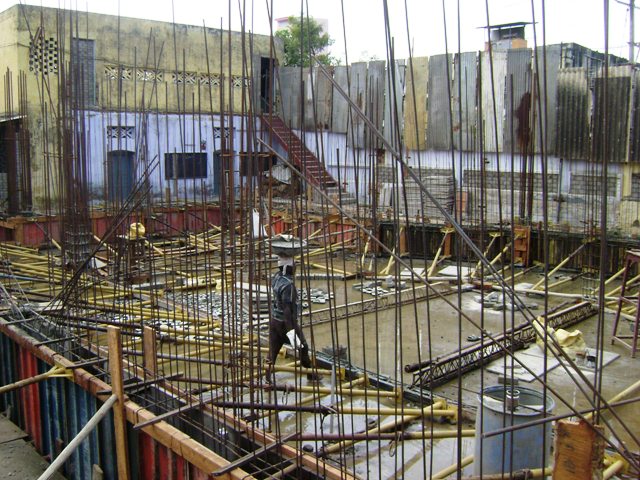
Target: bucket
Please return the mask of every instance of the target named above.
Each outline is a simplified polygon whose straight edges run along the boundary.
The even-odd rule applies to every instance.
[[[543,401],[543,394],[530,388],[498,385],[485,388],[482,396],[477,397],[482,409],[478,413],[476,419],[476,434],[474,467],[475,475],[508,473],[524,469],[542,468],[551,463],[551,429],[551,422],[524,428],[482,439],[482,435],[508,427],[531,422],[551,413],[555,405],[554,400],[548,396]]]

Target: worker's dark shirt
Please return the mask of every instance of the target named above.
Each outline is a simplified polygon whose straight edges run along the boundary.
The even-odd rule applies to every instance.
[[[284,321],[284,309],[286,304],[291,305],[292,320],[297,320],[297,292],[292,275],[285,275],[281,272],[277,272],[272,279],[272,308],[273,318],[280,321]]]

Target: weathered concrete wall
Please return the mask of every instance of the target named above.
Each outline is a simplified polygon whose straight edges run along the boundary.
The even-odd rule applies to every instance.
[[[12,81],[14,87],[17,80],[17,74],[20,69],[18,54],[17,21],[18,12],[17,8],[13,8],[0,13],[0,53],[2,77],[0,80],[0,111],[3,117],[14,115],[17,111],[18,100],[17,93],[17,88],[13,89],[11,100],[12,107],[6,104],[7,94],[7,72]]]
[[[41,211],[57,206],[61,181],[60,163],[61,143],[65,134],[58,119],[76,109],[99,109],[107,111],[177,113],[208,115],[221,112],[249,112],[254,78],[252,68],[260,69],[260,58],[270,56],[271,40],[268,36],[252,36],[215,29],[113,16],[20,5],[11,8],[0,15],[1,68],[4,73],[8,67],[15,80],[20,72],[26,73],[24,102],[30,136],[31,171],[34,209]],[[82,121],[68,115],[69,121],[64,125],[67,132],[75,131],[77,144],[84,142],[78,133]],[[73,69],[72,44],[74,53],[81,43],[86,54],[81,68]],[[275,52],[281,54],[281,43],[276,41]],[[17,105],[17,89],[15,85],[13,105]]]

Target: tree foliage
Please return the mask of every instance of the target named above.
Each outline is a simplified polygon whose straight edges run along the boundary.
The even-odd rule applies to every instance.
[[[337,60],[326,52],[326,48],[334,43],[327,33],[323,33],[321,25],[312,18],[303,18],[302,23],[300,18],[291,16],[288,20],[289,24],[287,29],[277,31],[275,35],[283,40],[285,59],[285,65],[292,66],[310,66],[314,55],[320,63],[326,65],[333,65],[337,64]]]

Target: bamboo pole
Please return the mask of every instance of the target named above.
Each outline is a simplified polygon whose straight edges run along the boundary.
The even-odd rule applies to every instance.
[[[623,459],[619,459],[604,470],[602,476],[603,480],[608,480],[615,475],[619,473],[626,468],[626,463]]]
[[[450,234],[456,231],[452,228],[443,228],[442,230],[444,234],[443,238],[441,242],[433,260],[428,270],[427,277],[432,276],[437,266],[440,255],[443,249],[445,243]]]
[[[487,257],[489,253],[491,248],[498,237],[501,236],[500,232],[496,232],[488,234],[492,237],[491,238],[490,243],[489,243],[484,252],[484,256]],[[472,278],[476,275],[477,272],[480,267],[482,262],[478,261],[472,272],[470,273],[469,277]]]
[[[531,290],[536,290],[543,284],[546,279],[550,277],[554,274],[565,265],[574,257],[586,247],[590,242],[586,241],[580,245],[577,249],[564,259],[545,276],[534,285],[532,286]]]
[[[445,468],[431,476],[431,480],[440,480],[445,478],[452,474],[457,472],[459,468],[461,469],[472,463],[474,459],[474,455],[470,455],[461,459],[459,464],[457,463]]]
[[[607,401],[608,405],[614,403],[626,398],[639,391],[640,391],[640,381],[638,381],[628,387],[617,394],[612,398]],[[584,418],[587,421],[591,421],[594,415],[594,411],[585,415]]]
[[[57,470],[61,468],[66,461],[80,445],[83,441],[93,430],[103,418],[107,415],[118,400],[118,395],[112,394],[107,400],[78,433],[67,445],[37,480],[47,480],[53,476]]]
[[[64,367],[55,366],[50,370],[42,374],[20,380],[16,382],[0,387],[0,395],[4,394],[9,392],[47,379],[54,376],[72,378],[73,374],[67,371]]]
[[[368,430],[367,433],[373,435],[382,432],[392,430],[410,421],[415,420],[421,417],[421,415],[403,415],[372,429]],[[349,440],[345,440],[325,447],[322,451],[323,455],[327,455],[344,449],[355,443],[355,441]],[[425,415],[432,410],[441,409],[446,403],[442,401],[438,401],[433,404],[428,406],[421,410],[421,414]]]

